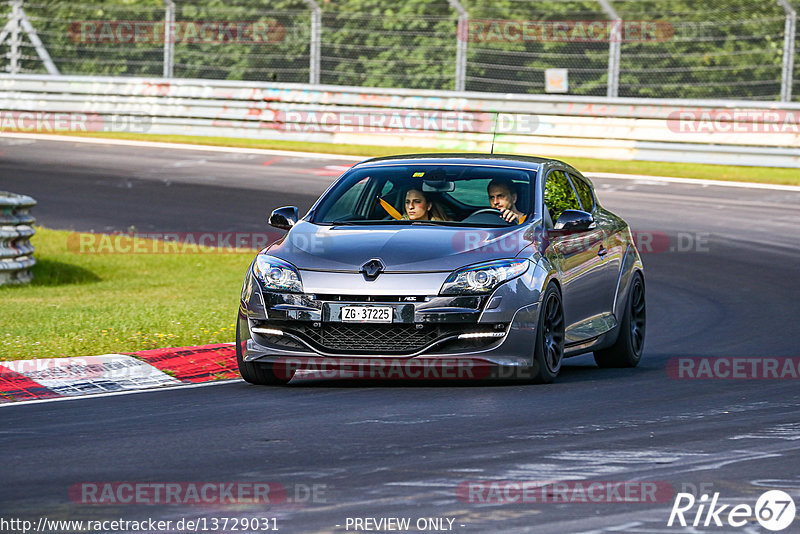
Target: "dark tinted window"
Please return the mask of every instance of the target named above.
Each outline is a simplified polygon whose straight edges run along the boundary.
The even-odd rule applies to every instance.
[[[594,201],[591,188],[585,181],[572,174],[569,174],[583,208],[583,211],[590,212],[594,209]]]
[[[557,221],[562,212],[567,209],[580,210],[581,206],[564,171],[551,171],[546,178],[544,197],[545,205],[549,212],[553,223]]]

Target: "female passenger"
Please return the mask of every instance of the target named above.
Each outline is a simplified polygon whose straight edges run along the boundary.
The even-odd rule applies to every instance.
[[[401,220],[420,220],[443,221],[447,219],[442,209],[425,193],[419,189],[412,188],[407,192],[405,200],[405,213]]]

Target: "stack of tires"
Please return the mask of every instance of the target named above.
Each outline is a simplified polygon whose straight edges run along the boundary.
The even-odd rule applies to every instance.
[[[36,263],[33,256],[34,248],[30,242],[30,238],[36,233],[32,225],[36,219],[30,215],[30,210],[36,205],[36,201],[28,196],[0,191],[0,285],[26,283],[31,281],[32,277],[31,267]]]

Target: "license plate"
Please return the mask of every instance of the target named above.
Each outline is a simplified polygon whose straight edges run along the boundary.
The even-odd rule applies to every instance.
[[[389,306],[345,306],[341,308],[341,321],[347,322],[382,323],[392,323],[392,312],[393,308]]]

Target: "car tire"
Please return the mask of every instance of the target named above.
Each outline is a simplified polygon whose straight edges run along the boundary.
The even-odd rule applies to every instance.
[[[554,283],[550,283],[547,287],[542,298],[537,326],[533,363],[533,373],[532,382],[537,383],[550,383],[555,380],[560,370],[564,355],[564,333],[565,325],[562,301],[560,291]]]
[[[243,342],[241,341],[239,320],[237,316],[236,329],[236,356],[238,368],[241,376],[246,382],[257,385],[285,385],[293,378],[294,372],[286,376],[279,376],[275,373],[272,365],[267,363],[251,362],[245,362],[243,359]]]
[[[594,358],[597,365],[602,368],[629,368],[636,367],[641,359],[645,338],[646,316],[645,285],[641,273],[637,271],[633,275],[625,306],[624,313],[615,344],[605,349],[594,351]]]

